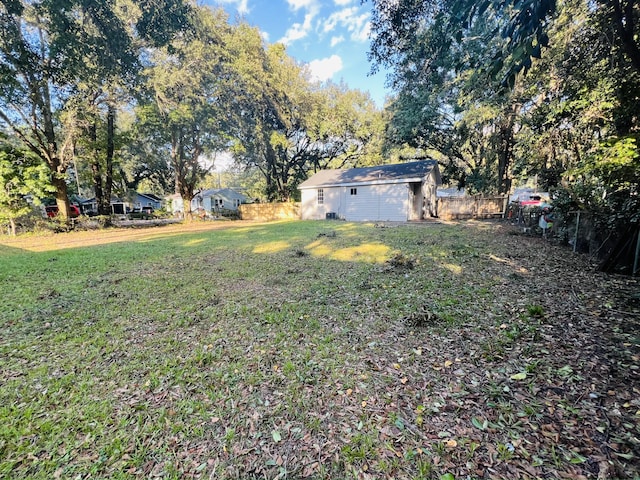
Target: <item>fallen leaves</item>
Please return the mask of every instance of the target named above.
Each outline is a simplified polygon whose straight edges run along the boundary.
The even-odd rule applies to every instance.
[[[591,272],[585,259],[533,239],[504,235],[499,224],[464,225],[378,229],[347,225],[334,242],[357,242],[361,234],[402,254],[381,269],[373,265],[322,260],[289,252],[252,255],[219,244],[214,256],[209,248],[156,265],[144,262],[145,277],[157,289],[171,281],[157,301],[162,313],[153,313],[153,304],[121,301],[117,317],[103,313],[105,324],[74,323],[62,316],[23,343],[8,334],[3,337],[7,363],[1,369],[8,414],[3,420],[15,431],[26,430],[22,438],[7,437],[3,454],[15,467],[15,476],[24,478],[44,465],[55,465],[46,475],[59,479],[67,475],[60,462],[68,464],[75,474],[97,468],[96,476],[179,476],[185,478],[443,478],[625,478],[639,475],[640,354],[637,338],[637,304],[620,294],[637,288],[637,282]],[[49,451],[30,425],[53,429],[57,425],[78,425],[76,433],[55,433],[59,448]],[[187,290],[213,274],[230,279],[211,302],[211,285]],[[30,348],[47,353],[44,367],[27,356]],[[316,226],[304,224],[299,235],[313,237]],[[174,323],[174,319],[197,314],[198,322]],[[91,336],[79,343],[74,335],[84,328]],[[282,236],[267,225],[259,235]],[[92,295],[78,293],[97,312]],[[32,456],[12,453],[34,445]],[[107,399],[101,412],[92,411],[100,399]],[[36,413],[29,419],[21,417],[27,406]],[[83,355],[72,356],[80,344]]]

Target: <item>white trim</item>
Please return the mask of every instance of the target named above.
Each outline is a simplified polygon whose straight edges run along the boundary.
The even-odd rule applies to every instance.
[[[399,179],[383,180],[371,181],[357,182],[341,183],[321,184],[310,186],[299,187],[300,190],[311,189],[327,188],[338,187],[347,187],[390,184],[412,183],[423,182],[429,177],[427,176],[423,177],[405,178]]]

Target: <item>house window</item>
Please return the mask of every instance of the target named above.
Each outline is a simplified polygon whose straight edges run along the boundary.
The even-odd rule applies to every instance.
[[[350,191],[350,195],[357,195],[357,188],[351,188]]]
[[[317,192],[317,204],[320,205],[324,204],[324,194],[323,189],[318,189]]]

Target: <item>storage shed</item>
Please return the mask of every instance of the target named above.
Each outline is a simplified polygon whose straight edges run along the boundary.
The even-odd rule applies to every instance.
[[[412,162],[371,167],[320,171],[301,184],[301,219],[325,219],[336,218],[352,221],[399,221],[420,220],[437,215],[436,206],[436,187],[442,183],[437,161],[433,160],[422,160]]]

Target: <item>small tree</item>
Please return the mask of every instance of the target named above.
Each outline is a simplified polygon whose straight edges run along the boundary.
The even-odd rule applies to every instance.
[[[56,192],[55,188],[50,182],[50,170],[36,155],[24,150],[20,150],[8,145],[1,145],[0,150],[0,206],[0,222],[4,223],[9,222],[11,235],[16,235],[16,219],[31,212],[32,206],[27,200],[27,195],[31,195],[33,204],[38,205],[40,197],[44,197],[47,193]]]

